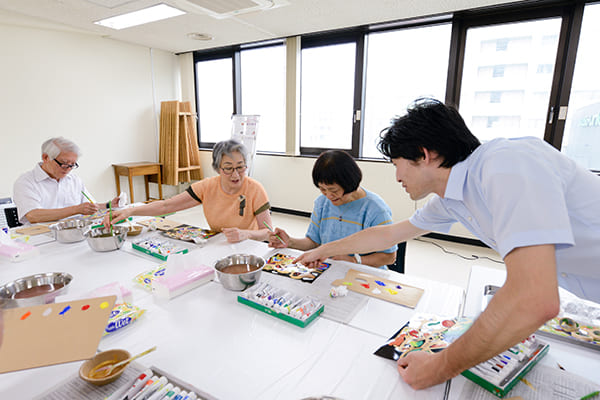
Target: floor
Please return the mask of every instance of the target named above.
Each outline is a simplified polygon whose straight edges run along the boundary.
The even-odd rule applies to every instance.
[[[498,254],[493,250],[483,247],[461,244],[443,240],[438,240],[424,237],[418,239],[410,240],[407,244],[405,264],[405,273],[411,275],[439,281],[459,286],[466,289],[468,281],[470,270],[473,265],[479,265],[501,269],[505,268]],[[273,225],[286,230],[292,237],[304,237],[308,226],[309,218],[274,212],[272,216]],[[173,219],[200,227],[208,227],[201,206],[179,212]]]

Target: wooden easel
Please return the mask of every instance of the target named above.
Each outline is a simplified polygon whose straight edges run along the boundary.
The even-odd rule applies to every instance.
[[[161,105],[160,130],[160,141],[159,160],[163,166],[163,183],[169,185],[176,185],[182,182],[189,182],[203,179],[196,130],[196,114],[192,111],[190,102],[164,101]]]

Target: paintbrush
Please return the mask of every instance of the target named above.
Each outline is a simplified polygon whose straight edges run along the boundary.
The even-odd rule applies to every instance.
[[[81,191],[81,192],[88,201],[92,204],[94,204],[94,203],[88,195],[83,191]]]
[[[275,233],[271,226],[270,227],[266,221],[263,221],[264,224],[270,232]],[[275,234],[275,235],[280,242],[285,245],[287,244],[278,236],[280,235]]]
[[[109,214],[110,232],[113,237],[114,235],[112,220],[112,201],[110,201],[109,204]]]

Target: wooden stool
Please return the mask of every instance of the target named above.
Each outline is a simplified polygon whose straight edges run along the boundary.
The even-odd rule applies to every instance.
[[[149,176],[156,175],[158,185],[159,199],[163,199],[162,188],[161,163],[149,162],[129,162],[131,163],[116,164],[112,164],[114,170],[117,192],[118,195],[121,191],[120,186],[120,176],[128,176],[130,195],[130,202],[134,204],[134,198],[132,178],[134,176],[144,176],[146,195],[146,201],[150,200],[149,193]]]

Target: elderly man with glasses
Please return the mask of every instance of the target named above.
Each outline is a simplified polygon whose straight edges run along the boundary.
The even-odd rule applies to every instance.
[[[110,203],[101,204],[93,203],[86,197],[86,189],[81,179],[70,171],[79,167],[77,161],[80,155],[79,147],[71,141],[62,137],[56,137],[45,141],[41,146],[42,160],[33,169],[20,176],[14,184],[13,195],[21,223],[36,223],[54,221],[69,217],[77,214],[90,215],[102,208],[106,208]],[[114,208],[118,205],[119,198],[115,197],[111,202]]]

